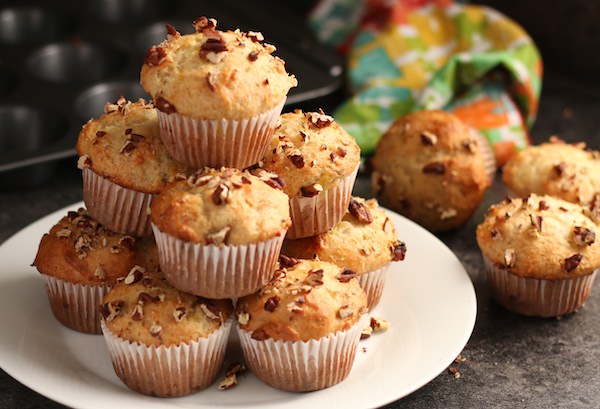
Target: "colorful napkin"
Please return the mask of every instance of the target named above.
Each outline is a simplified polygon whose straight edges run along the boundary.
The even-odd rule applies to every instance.
[[[521,27],[500,13],[488,7],[455,3],[450,0],[321,0],[310,16],[309,22],[321,40],[347,55],[349,89],[351,97],[333,113],[334,117],[357,141],[365,155],[371,154],[381,136],[394,120],[410,112],[426,109],[444,109],[450,111],[481,132],[491,144],[500,166],[516,151],[529,145],[528,129],[533,125],[537,111],[542,79],[542,60],[534,43]]]

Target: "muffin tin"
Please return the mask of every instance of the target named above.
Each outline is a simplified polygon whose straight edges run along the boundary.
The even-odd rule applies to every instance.
[[[162,41],[166,36],[165,24],[169,23],[183,34],[193,32],[192,19],[204,15],[217,18],[219,28],[261,31],[267,42],[277,46],[276,54],[286,61],[287,70],[297,76],[299,85],[290,92],[284,111],[299,107],[306,109],[328,108],[326,104],[342,90],[343,64],[339,56],[319,43],[306,25],[304,13],[292,6],[294,2],[284,5],[274,0],[223,0],[218,2],[201,0],[54,0],[40,1],[4,1],[0,13],[0,189],[40,182],[51,176],[56,160],[74,156],[77,136],[82,125],[92,117],[100,115],[106,102],[113,102],[122,94],[128,99],[149,98],[139,84],[139,74],[147,48]]]

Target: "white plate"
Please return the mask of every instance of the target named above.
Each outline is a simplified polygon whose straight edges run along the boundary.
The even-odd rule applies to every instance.
[[[427,383],[443,371],[461,351],[470,337],[476,318],[476,297],[470,278],[455,255],[437,238],[409,220],[390,212],[400,238],[407,243],[408,252],[405,261],[396,263],[389,271],[385,290],[380,304],[371,314],[391,321],[391,328],[386,332],[362,341],[351,373],[345,381],[331,388],[311,393],[287,393],[268,387],[249,374],[242,378],[237,387],[226,391],[218,391],[217,382],[207,389],[188,397],[167,399],[148,397],[128,390],[114,374],[102,336],[81,334],[65,328],[56,321],[50,310],[41,277],[31,265],[41,238],[67,211],[83,205],[78,203],[47,216],[23,229],[0,246],[0,367],[15,379],[44,396],[71,407],[90,408],[141,407],[145,408],[188,407],[238,407],[277,408],[338,407],[369,408],[384,405],[409,394]],[[227,361],[239,359],[239,351],[235,343],[228,351]]]

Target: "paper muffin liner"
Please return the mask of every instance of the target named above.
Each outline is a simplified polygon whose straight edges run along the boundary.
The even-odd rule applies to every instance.
[[[152,232],[149,218],[148,209],[154,195],[137,191],[123,187],[95,173],[86,167],[83,171],[83,199],[89,215],[114,232],[140,237],[150,236]]]
[[[495,180],[495,178],[498,168],[496,157],[492,147],[489,141],[479,132],[471,127],[472,134],[476,137],[484,160],[485,165],[486,173],[491,183]]]
[[[511,273],[504,269],[494,265],[484,256],[484,262],[486,267],[488,283],[493,296],[499,304],[511,311],[528,316],[549,317],[561,316],[575,311],[582,307],[589,296],[598,268],[592,274],[559,280],[552,280],[521,277]]]
[[[252,333],[244,330],[237,326],[237,330],[246,363],[257,378],[274,388],[296,392],[319,390],[332,386],[344,380],[349,374],[353,364],[361,332],[368,324],[368,314],[364,314],[357,323],[347,330],[338,332],[316,340],[302,341],[277,341],[269,339],[259,341],[252,338]]]
[[[364,273],[357,276],[358,281],[360,285],[367,294],[367,307],[369,311],[376,307],[379,303],[384,289],[386,276],[391,265],[390,261],[380,268],[367,273]]]
[[[106,285],[84,285],[76,283],[72,283],[47,275],[43,275],[44,281],[52,311],[57,320],[67,327],[80,332],[92,334],[101,334],[100,321],[101,317],[98,308],[101,303],[104,296],[111,288]]]
[[[184,396],[208,387],[215,379],[222,365],[225,355],[228,339],[232,324],[232,319],[228,319],[219,329],[208,336],[191,342],[172,346],[149,346],[136,342],[131,342],[119,337],[110,331],[102,319],[101,326],[115,372],[125,385],[134,390],[147,395],[166,397]]]
[[[271,239],[261,242],[238,245],[205,245],[184,241],[160,231],[156,225],[152,224],[157,245],[160,265],[165,277],[170,284],[181,291],[213,299],[235,298],[253,293],[268,283],[272,279],[285,234],[285,230]]]
[[[238,120],[230,119],[208,120],[195,118],[174,113],[168,114],[157,111],[162,141],[170,155],[180,162],[195,168],[209,167],[218,168],[223,166],[242,169],[259,162],[265,154],[271,137],[276,126],[286,99],[270,110],[252,117]]]
[[[341,220],[347,211],[358,169],[358,166],[354,171],[339,181],[336,186],[321,192],[317,195],[309,198],[296,196],[290,197],[290,215],[292,222],[287,234],[287,239],[297,239],[307,237],[311,237],[321,233],[327,232]]]

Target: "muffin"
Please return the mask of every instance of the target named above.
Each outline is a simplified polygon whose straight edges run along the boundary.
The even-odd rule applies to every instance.
[[[167,26],[167,39],[160,44],[148,50],[141,72],[141,85],[152,96],[159,111],[158,115],[163,140],[168,150],[176,159],[195,168],[224,166],[242,168],[257,163],[264,154],[270,137],[275,126],[290,89],[297,85],[297,80],[286,72],[284,61],[272,55],[275,50],[274,46],[264,43],[262,34],[257,32],[225,31],[216,30],[216,20],[203,17],[194,21],[195,33],[182,35],[171,26]]]
[[[483,222],[477,227],[477,240],[486,264],[488,281],[493,297],[508,310],[526,315],[546,317],[559,316],[573,312],[582,307],[590,293],[596,272],[600,266],[600,243],[595,239],[599,226],[591,217],[589,210],[561,199],[533,194],[527,198],[507,199],[491,207]]]
[[[210,298],[233,298],[255,292],[272,278],[283,239],[290,223],[288,198],[278,187],[277,179],[265,174],[264,180],[240,170],[224,168],[217,170],[207,168],[193,174],[189,178],[173,183],[157,196],[151,206],[151,220],[158,247],[161,268],[169,282],[177,289]]]
[[[147,209],[152,200],[176,174],[187,171],[186,167],[171,158],[161,142],[156,111],[153,105],[140,100],[136,103],[128,102],[122,97],[114,104],[106,104],[103,115],[90,121],[82,127],[77,143],[77,151],[79,155],[78,167],[82,169],[84,185],[83,198],[90,214],[102,224],[114,231],[135,236],[149,236],[151,231]]]
[[[380,207],[375,199],[365,200],[354,196],[350,201],[348,210],[342,220],[329,231],[312,237],[294,240],[286,239],[283,244],[281,253],[289,257],[310,259],[314,258],[324,261],[331,262],[354,272],[361,286],[367,294],[367,306],[370,311],[379,303],[385,283],[386,275],[392,261],[399,261],[404,259],[406,252],[406,244],[398,240],[396,231],[392,221]]]
[[[341,220],[347,208],[360,161],[360,149],[353,138],[329,116],[321,112],[303,112],[296,109],[294,112],[281,115],[280,126],[275,130],[266,155],[263,160],[262,169],[279,175],[284,183],[283,190],[290,198],[290,209],[292,224],[287,237],[292,239],[313,236],[328,230]]]
[[[166,282],[160,273],[138,271],[129,275],[104,296],[100,311],[102,315],[102,328],[115,373],[129,388],[147,395],[167,397],[187,395],[207,387],[213,382],[223,362],[232,321],[230,317],[233,308],[230,300],[210,300],[177,291]]]
[[[451,230],[463,225],[473,214],[481,202],[485,192],[490,187],[494,171],[490,172],[490,160],[493,156],[486,153],[489,148],[483,149],[485,143],[457,117],[444,111],[431,110],[415,112],[396,120],[380,140],[371,161],[372,169],[371,179],[373,189],[381,204],[415,221],[429,230],[435,232]]]
[[[551,195],[572,202],[586,205],[591,203],[596,196],[600,195],[600,152],[587,150],[584,143],[568,144],[554,136],[549,142],[526,148],[512,157],[503,168],[502,178],[507,187],[513,191],[517,196],[526,196],[532,193]]]
[[[351,272],[328,262],[285,259],[272,282],[256,293],[239,299],[236,308],[238,323],[237,330],[247,365],[260,380],[275,388],[292,391],[309,391],[327,388],[344,380],[351,370],[362,329],[368,325],[366,310],[366,295]]]
[[[101,333],[98,308],[105,293],[121,278],[125,277],[130,271],[146,267],[151,268],[156,267],[156,247],[150,239],[143,240],[112,232],[90,217],[84,209],[71,211],[56,224],[42,238],[33,264],[43,276],[52,312],[63,325],[74,330],[86,333]]]

